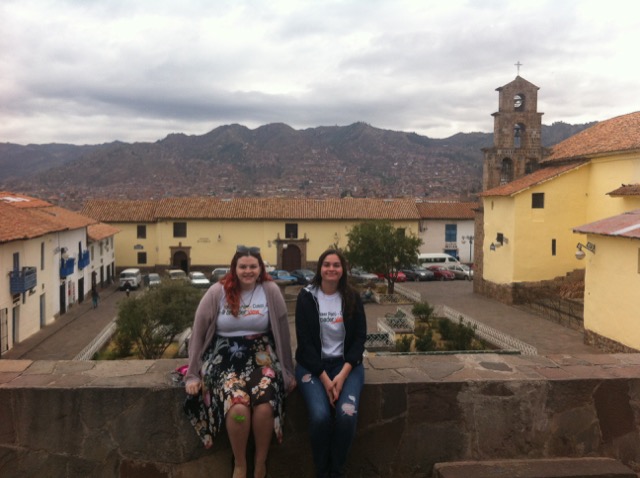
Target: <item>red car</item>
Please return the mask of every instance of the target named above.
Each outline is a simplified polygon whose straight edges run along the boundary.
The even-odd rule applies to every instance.
[[[434,274],[434,279],[442,281],[445,280],[455,280],[455,275],[453,272],[442,266],[437,265],[427,266],[427,270],[431,270]]]
[[[393,276],[395,282],[407,282],[407,277],[402,271],[392,272],[392,278]],[[382,273],[377,273],[378,278],[382,279],[386,279],[384,274]]]

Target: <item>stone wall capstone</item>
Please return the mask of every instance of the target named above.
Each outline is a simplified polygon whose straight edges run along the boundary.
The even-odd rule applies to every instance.
[[[435,464],[450,461],[600,456],[617,459],[638,472],[640,459],[640,354],[530,356],[487,354],[420,356],[370,354],[365,358],[366,381],[362,396],[357,436],[351,452],[348,477],[430,478]],[[183,360],[75,362],[0,360],[0,475],[4,478],[55,477],[190,478],[231,475],[231,453],[228,440],[223,433],[209,450],[203,448],[182,412],[184,389],[173,381],[171,373]],[[273,478],[309,478],[313,477],[305,407],[302,399],[295,390],[287,400],[284,443],[272,445],[268,465]]]

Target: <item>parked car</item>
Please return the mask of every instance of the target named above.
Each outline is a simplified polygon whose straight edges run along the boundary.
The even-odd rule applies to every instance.
[[[145,284],[149,287],[156,287],[160,285],[161,283],[161,276],[157,273],[150,273],[145,276],[145,281],[144,279]]]
[[[473,280],[473,270],[468,266],[464,264],[457,265],[452,265],[447,268],[455,274],[455,279],[460,279]]]
[[[298,270],[291,271],[291,275],[297,278],[297,283],[301,285],[305,285],[309,284],[314,277],[315,276],[315,272],[311,270],[307,269],[296,269]]]
[[[213,283],[217,282],[229,272],[229,268],[225,267],[221,268],[215,268],[212,272],[210,278],[210,282]]]
[[[167,276],[172,280],[188,280],[187,275],[184,270],[178,269],[171,269],[167,271]]]
[[[269,271],[270,276],[275,280],[280,281],[285,281],[297,283],[297,278],[289,273],[288,271],[284,270],[275,270],[270,272]]]
[[[396,271],[391,273],[391,277],[394,278],[395,283],[396,282],[406,282],[407,278],[405,274],[401,271]],[[377,276],[380,279],[386,279],[384,273],[378,273]]]
[[[206,289],[210,287],[211,283],[206,277],[204,273],[200,272],[190,272],[188,276],[189,276],[189,281],[191,285],[197,288],[201,288]]]
[[[350,272],[350,274],[356,282],[361,282],[378,281],[379,279],[378,275],[365,271],[362,269],[357,267],[353,267]]]
[[[140,269],[136,268],[129,268],[124,270],[120,273],[119,280],[119,286],[120,290],[125,290],[127,282],[129,285],[130,289],[138,289],[142,284],[142,275]]]
[[[433,272],[427,269],[417,266],[411,266],[401,270],[405,275],[408,281],[423,281],[432,280],[435,278]]]
[[[444,266],[433,265],[426,268],[433,272],[436,280],[441,280],[439,281],[448,280],[455,280],[455,274]]]

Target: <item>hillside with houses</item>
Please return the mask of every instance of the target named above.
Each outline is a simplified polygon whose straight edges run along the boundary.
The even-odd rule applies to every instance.
[[[304,130],[296,130],[284,124],[270,124],[252,130],[240,125],[221,126],[203,135],[172,134],[154,143],[114,143],[81,146],[53,144],[22,146],[8,143],[0,144],[0,189],[22,192],[77,211],[90,198],[121,199],[158,199],[164,197],[210,196],[222,198],[247,197],[333,198],[346,196],[379,198],[410,197],[437,199],[472,200],[482,187],[482,148],[492,145],[493,135],[488,133],[460,133],[445,139],[433,139],[417,134],[379,129],[364,123],[356,123],[348,126],[317,127]],[[543,144],[549,146],[589,126],[555,123],[542,128]]]

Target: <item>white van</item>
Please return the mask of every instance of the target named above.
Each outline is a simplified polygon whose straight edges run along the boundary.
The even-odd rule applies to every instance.
[[[119,284],[120,290],[124,290],[126,282],[129,282],[132,289],[137,289],[141,286],[142,282],[142,275],[140,269],[136,268],[130,268],[124,270],[120,273],[119,280]]]
[[[427,267],[433,265],[441,265],[447,268],[452,265],[460,265],[460,262],[454,257],[448,254],[444,253],[423,253],[418,255],[418,263],[423,267]]]

